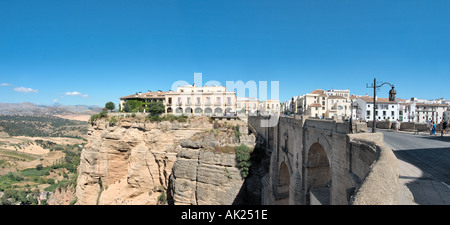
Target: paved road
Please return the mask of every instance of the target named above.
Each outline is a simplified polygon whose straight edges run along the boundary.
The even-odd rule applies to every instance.
[[[416,204],[421,205],[450,205],[450,136],[431,136],[428,134],[416,134],[405,132],[397,132],[379,129],[378,132],[384,133],[384,143],[391,148],[399,160],[399,204],[406,205]]]

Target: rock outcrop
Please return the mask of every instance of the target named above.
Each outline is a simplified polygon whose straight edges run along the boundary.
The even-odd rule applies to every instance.
[[[216,152],[220,150],[231,148],[229,144],[239,144],[239,138],[232,132],[232,128],[213,129],[213,125],[207,117],[194,117],[183,123],[172,121],[152,122],[146,121],[142,118],[121,118],[115,126],[110,126],[107,119],[98,119],[89,129],[88,143],[82,152],[76,191],[77,203],[81,205],[134,204],[159,204],[167,198],[169,203],[180,204],[231,204],[230,200],[238,193],[243,181],[236,166],[235,152]],[[253,139],[245,133],[243,139],[250,143]]]
[[[254,148],[255,136],[244,134],[237,138],[234,128],[224,127],[216,131],[197,134],[188,140],[181,142],[181,149],[177,155],[177,159],[173,167],[173,171],[170,181],[169,193],[173,204],[213,205],[244,204],[242,196],[245,191],[243,188],[244,180],[241,176],[240,170],[237,166],[236,155],[234,150],[235,146],[240,145],[240,138],[247,140],[253,139],[253,144],[248,147]]]

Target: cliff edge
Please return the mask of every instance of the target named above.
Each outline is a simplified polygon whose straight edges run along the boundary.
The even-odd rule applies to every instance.
[[[113,125],[109,123],[107,119],[99,119],[92,123],[88,132],[88,143],[82,152],[76,191],[77,204],[84,205],[107,205],[111,204],[128,205],[143,204],[141,205],[170,204],[230,204],[239,191],[244,181],[240,175],[233,147],[244,143],[251,147],[255,139],[253,135],[248,136],[246,124],[241,121],[220,121],[213,123],[209,117],[190,117],[187,122],[169,121],[153,122],[140,118],[121,118]],[[236,135],[237,124],[241,124],[242,134]]]

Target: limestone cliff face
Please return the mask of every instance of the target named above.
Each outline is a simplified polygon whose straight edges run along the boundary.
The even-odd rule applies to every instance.
[[[188,140],[181,142],[181,149],[177,155],[177,159],[173,166],[173,172],[170,179],[169,193],[173,204],[214,205],[244,204],[242,195],[245,193],[244,182],[236,163],[236,155],[233,148],[241,143],[229,129],[225,128],[217,133],[203,133],[197,134]],[[249,147],[253,148],[255,139],[253,135],[249,135],[243,134],[240,138],[254,140],[248,142]]]
[[[82,152],[76,191],[77,199],[77,204],[85,205],[104,204],[157,204],[157,199],[168,186],[168,179],[177,155],[180,142],[199,132],[212,128],[212,124],[205,118],[194,119],[187,123],[170,122],[166,121],[160,122],[151,122],[134,118],[130,119],[121,119],[115,126],[109,126],[108,121],[100,119],[89,129],[88,143]]]
[[[77,203],[81,205],[134,204],[158,204],[158,198],[163,192],[171,204],[231,204],[230,199],[237,195],[243,182],[236,164],[234,152],[226,153],[215,151],[231,143],[240,144],[227,128],[220,132],[212,133],[213,127],[208,118],[202,117],[195,117],[184,123],[164,121],[160,122],[151,122],[136,118],[121,118],[115,126],[109,126],[108,121],[104,119],[98,119],[89,129],[88,143],[82,152],[76,191]],[[254,138],[244,134],[241,139],[251,144]]]

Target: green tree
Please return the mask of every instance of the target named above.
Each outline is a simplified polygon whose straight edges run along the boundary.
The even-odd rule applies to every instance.
[[[116,106],[115,105],[113,102],[110,101],[106,103],[105,106],[106,109],[110,110],[111,113],[113,109],[114,110]]]
[[[150,102],[149,105],[149,111],[151,115],[158,115],[162,113],[164,113],[165,109],[164,104],[162,102],[158,101],[159,102]]]
[[[143,105],[141,101],[139,100],[128,100],[127,99],[126,104],[124,108],[128,107],[128,108],[124,110],[127,112],[133,112],[142,111],[143,109],[142,105]]]
[[[249,172],[249,169],[251,165],[250,159],[251,155],[250,156],[251,150],[251,148],[243,144],[240,145],[235,148],[236,155],[236,159],[238,163],[239,169],[240,167],[241,176],[244,178],[246,178]]]

